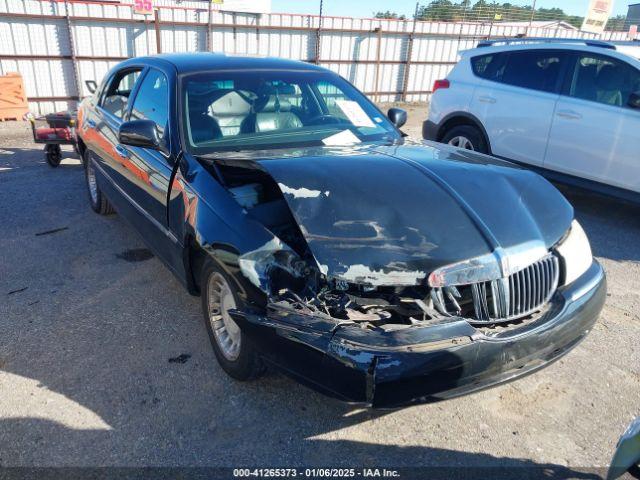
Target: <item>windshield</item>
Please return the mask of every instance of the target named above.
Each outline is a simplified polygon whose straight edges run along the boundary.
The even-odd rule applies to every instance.
[[[363,142],[392,141],[400,138],[398,131],[359,91],[335,74],[312,71],[231,71],[227,72],[210,72],[191,75],[183,79],[183,103],[185,147],[191,152],[198,155],[227,150],[267,149],[300,146],[351,145]]]

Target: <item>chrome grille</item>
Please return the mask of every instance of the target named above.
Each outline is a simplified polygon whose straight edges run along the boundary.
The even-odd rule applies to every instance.
[[[475,316],[475,320],[487,322],[499,320],[508,320],[529,315],[548,302],[558,286],[559,274],[558,258],[552,254],[549,254],[538,261],[519,271],[512,274],[506,278],[473,284],[471,286]]]
[[[534,263],[504,278],[453,287],[433,288],[432,293],[432,299],[437,310],[444,314],[463,316],[473,323],[491,323],[507,321],[527,316],[535,312],[548,302],[557,288],[559,279],[559,265],[557,257],[552,254],[548,254]]]

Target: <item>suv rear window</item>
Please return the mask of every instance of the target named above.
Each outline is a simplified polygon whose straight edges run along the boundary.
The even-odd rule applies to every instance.
[[[490,54],[471,58],[472,67],[474,74],[478,77],[499,82],[503,72],[507,55],[503,53],[498,53],[496,54]]]

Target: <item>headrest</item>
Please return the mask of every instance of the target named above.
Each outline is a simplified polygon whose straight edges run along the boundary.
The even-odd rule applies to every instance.
[[[256,113],[287,112],[291,110],[291,104],[285,99],[281,98],[276,95],[271,95],[257,99],[254,108]]]
[[[621,69],[613,65],[605,65],[600,68],[596,81],[598,87],[603,90],[619,90],[624,84],[624,78]]]
[[[200,95],[188,94],[188,106],[190,115],[205,114],[207,111],[210,104],[209,97],[208,95]]]
[[[251,108],[251,104],[236,91],[233,90],[226,93],[211,104],[211,108],[214,115],[218,116],[231,115],[249,115]]]
[[[295,86],[290,84],[283,84],[277,86],[276,89],[279,95],[291,96],[295,95],[296,91],[295,90]]]

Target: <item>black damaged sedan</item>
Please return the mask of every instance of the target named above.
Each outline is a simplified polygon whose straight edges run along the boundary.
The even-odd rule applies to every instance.
[[[317,66],[287,60],[231,57],[211,53],[134,58],[115,66],[92,96],[82,103],[79,113],[79,134],[91,207],[103,215],[115,210],[139,231],[148,245],[192,293],[201,295],[205,323],[218,361],[227,373],[240,381],[258,377],[268,363],[321,392],[348,401],[383,407],[439,400],[478,390],[535,371],[563,355],[584,338],[598,317],[607,293],[602,267],[593,259],[588,241],[570,205],[556,189],[538,175],[491,157],[442,145],[407,142],[399,130],[406,119],[405,111],[392,108],[385,117],[365,96],[338,75]]]

